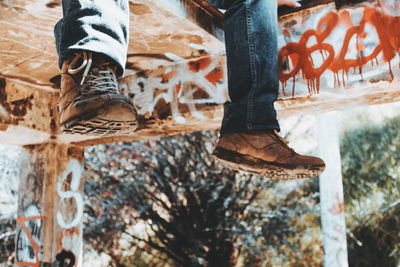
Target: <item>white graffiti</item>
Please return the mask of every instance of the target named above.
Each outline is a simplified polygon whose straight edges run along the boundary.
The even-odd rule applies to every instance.
[[[68,164],[66,169],[63,173],[61,177],[59,177],[57,185],[57,192],[60,197],[60,201],[71,198],[75,199],[76,207],[76,211],[75,218],[70,221],[71,222],[66,222],[62,213],[57,211],[57,221],[59,225],[63,228],[68,229],[74,227],[80,223],[82,219],[83,215],[83,200],[82,193],[78,192],[81,179],[83,172],[83,168],[80,163],[76,159],[72,159]],[[72,175],[70,186],[70,190],[66,191],[62,191],[62,187],[66,179],[69,175]]]
[[[19,225],[19,229],[17,234],[16,245],[16,261],[19,262],[32,263],[33,265],[38,263],[40,257],[39,253],[41,244],[40,239],[42,224],[42,219],[40,214],[40,210],[35,205],[31,205],[26,208],[23,216],[21,216],[16,220]]]
[[[127,77],[121,81],[120,87],[133,95],[133,100],[140,115],[152,114],[159,102],[163,100],[166,104],[170,104],[170,112],[173,119],[179,123],[185,123],[186,121],[181,112],[182,106],[186,106],[191,115],[199,119],[208,119],[203,113],[199,111],[197,105],[206,104],[221,104],[226,102],[229,97],[226,84],[225,56],[221,54],[210,56],[208,55],[191,60],[180,61],[166,66],[161,66],[151,71],[145,73],[145,75],[138,74]]]
[[[69,251],[73,251],[75,253],[73,254],[78,254],[80,251],[80,246],[79,246],[82,242],[81,234],[79,229],[77,227],[73,227],[73,228],[63,231],[70,231],[68,232],[64,232],[61,237],[60,244],[62,249]]]
[[[68,259],[70,263],[69,267],[70,266],[81,266],[82,254],[83,243],[82,240],[82,231],[78,227],[74,227],[69,229],[63,230],[59,237],[57,239],[57,249],[58,253],[56,258],[60,263]]]

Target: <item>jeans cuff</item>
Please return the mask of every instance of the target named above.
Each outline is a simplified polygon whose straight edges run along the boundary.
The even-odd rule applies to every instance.
[[[113,40],[109,42],[100,41],[100,40],[93,39],[91,40],[86,40],[87,42],[83,41],[84,44],[76,44],[69,47],[64,51],[62,53],[59,58],[59,67],[61,68],[63,61],[77,51],[87,51],[96,53],[101,54],[107,57],[117,65],[117,77],[123,77],[125,70],[125,66],[127,58],[127,50],[125,46],[118,42]]]

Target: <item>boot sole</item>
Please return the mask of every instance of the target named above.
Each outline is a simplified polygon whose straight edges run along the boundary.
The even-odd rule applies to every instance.
[[[129,135],[133,135],[135,130],[137,129],[139,125],[138,116],[133,107],[124,101],[112,101],[104,106],[91,112],[75,117],[61,124],[60,127],[63,133],[99,136],[113,136],[120,135],[124,136]],[[123,118],[122,120],[118,118]]]
[[[268,162],[251,156],[238,153],[234,151],[227,150],[222,148],[216,148],[212,156],[214,158],[224,165],[235,170],[242,171],[258,175],[267,177],[271,179],[284,180],[289,180],[309,178],[317,176],[323,172],[325,168],[325,165],[292,165],[280,164],[272,162]]]

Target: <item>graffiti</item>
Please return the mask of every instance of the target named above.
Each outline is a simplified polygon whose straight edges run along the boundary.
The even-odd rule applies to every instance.
[[[139,72],[133,76],[123,80],[120,85],[122,90],[127,92],[133,99],[139,114],[146,117],[152,115],[158,104],[169,104],[169,109],[158,116],[166,116],[171,115],[173,119],[179,123],[185,123],[186,119],[182,115],[182,110],[187,111],[193,116],[200,119],[207,119],[198,109],[198,105],[219,104],[226,102],[227,97],[226,82],[225,59],[224,55],[214,56],[210,56],[206,51],[201,51],[202,56],[196,59],[187,61],[171,54],[165,55],[169,61],[174,60],[178,62],[158,67],[157,69],[148,72],[144,71]]]
[[[57,250],[60,251],[63,249],[68,250],[73,250],[76,244],[80,243],[80,233],[81,233],[78,227],[72,227],[74,228],[64,230],[61,234],[57,239]]]
[[[40,267],[39,251],[40,253],[40,238],[42,223],[44,216],[40,216],[40,212],[38,208],[34,205],[29,205],[26,209],[23,216],[17,217],[17,223],[20,228],[17,233],[16,246],[16,264],[19,266],[27,266]]]
[[[66,266],[71,267],[77,265],[82,251],[82,235],[80,229],[83,216],[83,199],[82,194],[79,190],[83,169],[83,168],[77,159],[72,159],[68,164],[65,170],[58,180],[57,187],[57,192],[60,198],[61,203],[69,201],[73,201],[76,206],[76,210],[71,210],[69,206],[61,212],[57,212],[56,218],[58,223],[63,229],[57,239],[57,249],[58,253],[55,259],[59,262],[59,266]],[[65,220],[67,216],[70,220]]]
[[[63,251],[56,255],[56,260],[59,262],[59,266],[62,267],[73,267],[75,264],[75,257],[73,253],[72,252],[63,250]]]
[[[363,69],[369,64],[378,68],[379,64],[386,63],[390,77],[394,78],[392,66],[392,61],[400,52],[400,17],[387,14],[383,9],[370,5],[355,9],[339,11],[333,10],[328,12],[317,21],[316,28],[303,31],[298,41],[290,41],[279,50],[279,64],[280,80],[282,84],[282,93],[286,95],[285,88],[290,79],[292,84],[292,95],[294,95],[296,77],[299,73],[307,83],[309,94],[318,93],[321,85],[321,75],[328,73],[333,73],[333,86],[346,86],[346,79],[351,71],[363,79]],[[292,39],[292,34],[286,29],[284,35],[286,39]]]
[[[335,224],[332,229],[333,236],[332,238],[336,241],[338,246],[336,250],[335,259],[338,267],[339,266],[347,266],[347,253],[346,246],[344,247],[341,245],[346,244],[346,235],[345,231],[341,225],[337,224]]]
[[[336,252],[334,255],[337,266],[347,266],[347,255],[346,234],[345,225],[343,224],[344,216],[343,218],[344,207],[343,198],[341,198],[339,193],[336,193],[335,197],[335,201],[333,202],[331,206],[328,210],[332,217],[329,219],[331,220],[329,228],[328,232],[330,236],[330,238],[336,242],[336,249],[335,247]]]
[[[343,213],[344,211],[344,204],[343,202],[340,198],[339,194],[337,194],[336,197],[336,204],[335,202],[329,210],[332,214],[338,215]]]
[[[279,36],[279,72],[281,84],[281,98],[287,95],[300,95],[304,96],[319,93],[321,87],[325,90],[345,88],[369,81],[391,80],[400,74],[400,69],[394,68],[399,61],[400,39],[400,7],[399,3],[389,4],[390,0],[380,1],[381,6],[368,3],[351,9],[336,10],[333,4],[320,7],[314,12],[306,16],[300,15],[281,19],[282,32]],[[209,119],[206,115],[207,105],[222,104],[229,100],[227,85],[226,61],[224,53],[220,51],[208,51],[205,47],[191,45],[196,51],[188,58],[181,58],[170,53],[158,54],[129,54],[128,68],[136,73],[126,77],[120,81],[120,88],[133,99],[139,114],[146,118],[164,119],[170,116],[178,123],[186,123],[185,114],[201,119]],[[135,57],[150,58],[151,66],[146,65],[146,70],[142,69]],[[291,88],[291,93],[287,92],[287,88]]]
[[[76,226],[81,222],[83,214],[83,199],[82,194],[78,191],[82,175],[82,167],[76,159],[72,159],[68,164],[66,169],[60,178],[57,184],[57,192],[60,198],[61,202],[67,199],[74,199],[76,204],[76,209],[75,216],[70,222],[66,222],[62,213],[58,211],[56,216],[58,224],[63,228],[66,229],[72,228]],[[63,186],[66,181],[70,176],[72,177],[70,184],[70,190],[64,191]]]
[[[392,16],[400,16],[400,2],[397,0],[378,0],[379,4],[384,12]]]
[[[69,266],[73,266],[77,262],[79,257],[75,255],[80,255],[82,248],[83,243],[82,242],[82,237],[80,229],[77,227],[73,227],[73,228],[65,230],[63,230],[59,237],[57,239],[57,251],[61,252],[57,255],[60,255],[60,259],[58,258],[56,259],[60,262],[63,260],[67,259],[61,255],[69,255],[70,262]],[[65,266],[61,264],[62,263],[60,263],[60,266]],[[72,259],[73,257],[73,261],[72,263]]]

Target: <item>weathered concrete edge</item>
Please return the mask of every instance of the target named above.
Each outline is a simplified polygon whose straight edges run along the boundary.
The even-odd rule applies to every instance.
[[[278,118],[282,119],[294,116],[303,116],[309,114],[316,114],[336,110],[343,110],[358,107],[389,103],[400,101],[400,90],[398,89],[400,84],[400,78],[396,78],[394,82],[383,81],[371,84],[368,84],[361,88],[345,89],[339,90],[338,94],[329,94],[329,99],[325,94],[308,97],[302,97],[290,99],[278,100],[275,104],[278,114]],[[141,131],[137,132],[137,136],[117,137],[75,141],[71,142],[75,145],[82,146],[86,146],[123,141],[135,141],[143,139],[167,136],[171,136],[179,133],[200,131],[205,130],[214,130],[219,129],[222,118],[223,110],[222,104],[206,111],[206,115],[214,119],[206,121],[193,118],[190,119],[191,127],[180,125],[170,119],[170,123],[164,121],[160,124],[153,124],[149,121],[149,127]]]
[[[162,121],[148,120],[144,122],[142,129],[136,132],[131,136],[119,136],[102,138],[90,136],[80,136],[60,134],[52,137],[50,134],[27,128],[23,126],[9,126],[6,131],[0,131],[0,143],[15,145],[24,145],[47,142],[52,138],[57,142],[79,146],[87,146],[125,141],[135,141],[139,140],[173,135],[185,132],[190,132],[219,129],[223,113],[221,105],[207,107],[202,113],[209,119],[203,120],[185,114],[188,123],[184,124],[179,124],[171,118]],[[340,110],[358,107],[389,103],[400,101],[400,78],[396,78],[393,82],[383,81],[375,83],[370,83],[360,88],[356,88],[339,90],[334,94],[322,94],[309,97],[304,97],[282,100],[278,100],[275,105],[278,112],[278,117],[281,119],[293,116],[303,116],[311,113],[315,114],[333,110]],[[0,123],[0,128],[5,125]]]

